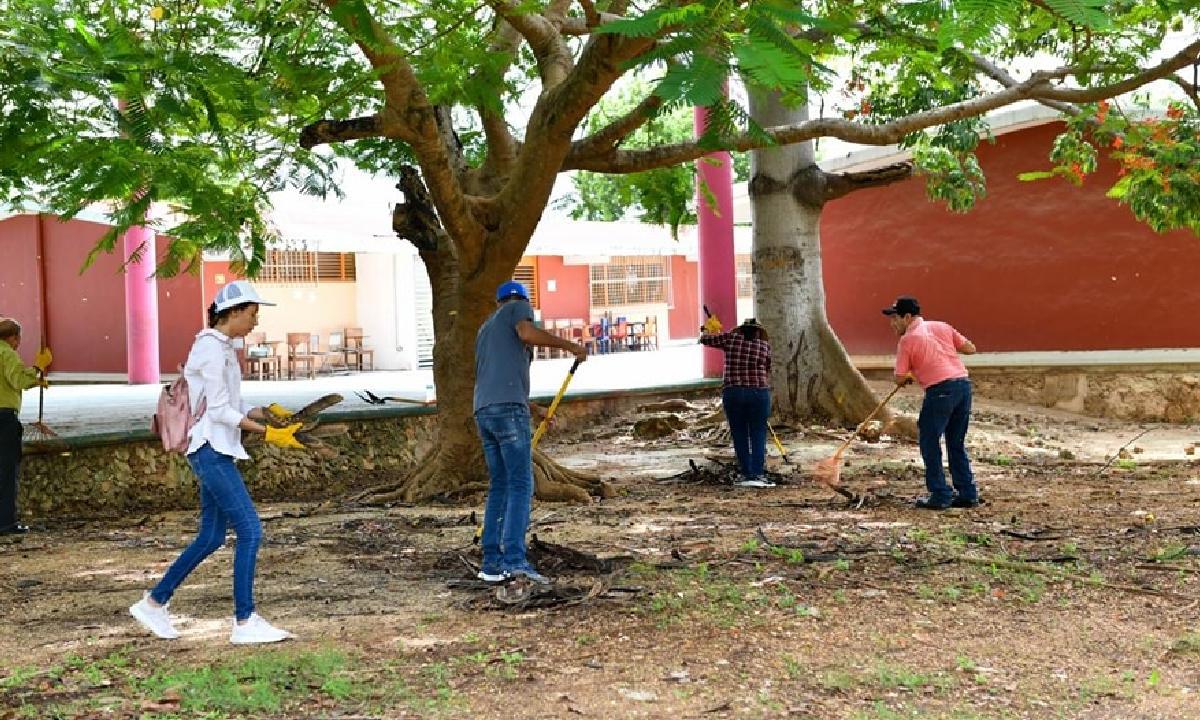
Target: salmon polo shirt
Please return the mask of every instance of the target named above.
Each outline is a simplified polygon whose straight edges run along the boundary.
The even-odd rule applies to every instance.
[[[947,380],[967,377],[968,373],[957,351],[968,340],[950,325],[939,321],[927,321],[917,316],[899,340],[894,374],[900,378],[912,372],[921,388],[927,388]]]

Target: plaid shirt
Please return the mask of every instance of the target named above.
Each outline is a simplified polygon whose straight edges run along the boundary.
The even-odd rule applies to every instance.
[[[724,387],[744,387],[769,388],[769,371],[771,367],[771,352],[769,342],[762,340],[746,340],[739,331],[735,330],[731,332],[718,334],[702,334],[699,343],[724,350],[725,356],[723,383]]]

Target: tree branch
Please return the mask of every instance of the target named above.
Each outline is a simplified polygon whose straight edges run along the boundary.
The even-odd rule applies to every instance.
[[[824,173],[822,204],[861,189],[884,186],[910,178],[913,174],[914,165],[910,162],[901,162],[866,171],[843,173]]]
[[[461,153],[451,140],[453,133],[445,121],[439,122],[439,112],[431,103],[402,49],[396,45],[389,34],[362,8],[355,12],[339,13],[333,12],[342,0],[322,0],[335,23],[345,31],[379,74],[384,93],[384,109],[380,115],[396,119],[397,127],[396,137],[410,145],[418,161],[424,181],[428,187],[441,222],[459,247],[461,253],[476,255],[482,247],[483,230],[474,217],[462,190],[459,162]]]
[[[321,120],[305,126],[300,132],[299,145],[307,150],[320,145],[331,144],[367,138],[382,137],[399,137],[401,130],[399,123],[389,123],[379,114],[344,120]]]
[[[1015,78],[1005,69],[997,65],[986,58],[975,53],[968,54],[975,67],[1004,87],[1009,88],[1019,85],[1019,81]],[[1060,112],[1066,115],[1075,115],[1079,113],[1079,109],[1075,106],[1067,103],[1050,100],[1037,100],[1040,104]]]
[[[631,134],[646,123],[663,103],[662,98],[652,94],[645,98],[625,115],[616,119],[594,134],[573,143],[570,153],[581,157],[592,157],[606,153],[614,149]]]
[[[571,54],[555,24],[545,16],[521,11],[517,5],[509,0],[486,0],[499,16],[525,38],[536,58],[540,77],[544,88],[551,88],[559,85],[573,67]],[[553,13],[561,0],[555,0],[547,9],[546,13]]]
[[[1200,87],[1180,76],[1176,74],[1172,74],[1166,78],[1180,87],[1189,98],[1198,110],[1200,110]]]
[[[1047,100],[1081,104],[1114,97],[1170,75],[1195,61],[1200,54],[1200,39],[1159,64],[1119,82],[1090,88],[1065,88],[1052,86],[1048,78],[1084,73],[1083,69],[1067,68],[1036,74],[1015,85],[971,99],[921,112],[878,125],[865,125],[838,118],[824,118],[787,126],[768,128],[764,133],[776,144],[791,144],[823,137],[834,137],[848,142],[870,145],[885,145],[897,143],[908,134],[964,118],[979,116],[1022,100]],[[608,173],[630,173],[670,166],[699,158],[713,150],[693,141],[641,150],[614,150],[602,156],[588,157],[570,153],[564,160],[561,170],[580,169]],[[746,133],[731,139],[722,149],[742,151],[763,147],[770,144]]]

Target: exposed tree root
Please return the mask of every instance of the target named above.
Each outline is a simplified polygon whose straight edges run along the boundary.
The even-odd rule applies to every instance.
[[[352,500],[368,504],[383,504],[399,502],[420,502],[435,499],[450,502],[461,502],[487,493],[489,478],[482,456],[467,460],[443,451],[435,451],[426,456],[413,472],[401,480],[369,488],[354,496]],[[533,469],[536,499],[551,502],[589,503],[593,497],[607,498],[616,494],[610,485],[596,476],[564,467],[540,450],[535,450],[533,456]]]

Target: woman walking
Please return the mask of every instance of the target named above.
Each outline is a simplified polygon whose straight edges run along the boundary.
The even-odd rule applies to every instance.
[[[712,316],[702,329],[700,343],[721,349],[725,355],[722,398],[724,411],[728,422],[742,479],[737,484],[744,487],[775,487],[765,476],[765,463],[767,424],[771,406],[769,375],[771,364],[771,350],[766,330],[751,317],[729,333],[721,333],[719,323]]]
[[[243,404],[241,394],[241,372],[233,341],[244,337],[256,327],[260,305],[269,305],[247,281],[236,281],[223,286],[208,309],[208,328],[197,335],[184,367],[192,412],[203,412],[191,430],[186,456],[199,481],[201,511],[197,536],[169,568],[159,583],[129,610],[135,619],[159,638],[172,639],[180,637],[171,622],[167,605],[177,588],[203,560],[224,545],[227,527],[232,525],[236,534],[233,574],[234,618],[230,641],[237,644],[278,642],[293,635],[273,625],[256,613],[253,592],[256,558],[262,535],[260,520],[235,461],[249,459],[241,443],[241,431],[265,433],[266,441],[281,447],[303,448],[294,436],[301,423],[278,429],[261,423],[269,412],[286,418],[283,408],[251,408]]]

